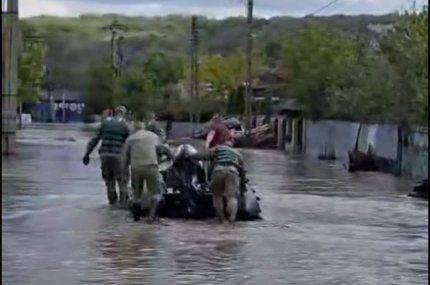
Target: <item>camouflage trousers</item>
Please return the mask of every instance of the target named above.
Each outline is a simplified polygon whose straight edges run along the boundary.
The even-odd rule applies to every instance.
[[[133,192],[133,203],[139,203],[142,208],[149,208],[150,214],[151,217],[155,217],[159,202],[160,202],[162,193],[162,177],[160,173],[157,165],[147,165],[149,166],[135,167],[131,167],[131,181]]]
[[[226,199],[226,203],[227,211],[229,215],[229,221],[234,222],[236,218],[238,209],[238,200],[240,183],[240,179],[239,175],[237,171],[234,167],[226,166],[215,166],[211,176],[210,189],[212,193],[213,197],[213,204],[217,214],[217,216],[220,221],[224,221],[224,198]]]
[[[107,197],[110,205],[112,205],[116,203],[118,199],[118,194],[116,190],[116,184],[118,184],[119,200],[121,206],[125,207],[127,202],[128,194],[127,187],[128,177],[128,173],[124,173],[120,166],[120,158],[112,156],[100,156],[101,164],[101,170],[103,179],[104,179],[107,191]]]

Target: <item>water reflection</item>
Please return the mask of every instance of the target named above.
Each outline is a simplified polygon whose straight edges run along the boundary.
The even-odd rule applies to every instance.
[[[106,276],[115,276],[114,280],[125,280],[128,282],[136,282],[140,284],[152,284],[151,280],[153,275],[151,268],[153,268],[159,256],[157,240],[158,233],[152,229],[144,229],[140,226],[131,227],[128,225],[116,225],[115,230],[108,226],[99,229],[93,242],[93,246],[101,255],[97,262],[99,267],[102,268]],[[101,282],[104,280],[97,280]]]
[[[16,157],[3,159],[2,168],[2,277],[5,284],[29,285],[52,284],[260,284],[400,284],[428,284],[428,202],[405,197],[411,182],[386,175],[371,173],[348,173],[340,165],[308,160],[274,151],[243,150],[251,182],[262,198],[262,209],[265,220],[256,222],[239,222],[234,229],[208,221],[202,222],[164,220],[161,225],[147,225],[126,220],[124,212],[112,209],[106,205],[104,185],[100,178],[99,162],[95,154],[89,167],[83,167],[80,160],[89,135],[76,130],[69,131],[77,140],[63,144],[45,142],[65,135],[63,130],[32,130],[21,135],[25,138]]]

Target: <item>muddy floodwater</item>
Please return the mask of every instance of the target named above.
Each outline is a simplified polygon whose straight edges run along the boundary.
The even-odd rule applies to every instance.
[[[22,130],[19,136],[19,152],[15,157],[3,158],[2,169],[2,280],[4,285],[51,285],[96,284],[140,285],[197,284],[259,285],[282,284],[409,285],[428,284],[428,202],[405,197],[412,183],[389,175],[374,173],[347,173],[340,164],[309,160],[275,151],[249,150],[243,151],[251,182],[261,197],[264,220],[255,222],[240,222],[233,228],[207,221],[162,220],[162,224],[150,225],[132,222],[123,211],[111,209],[107,204],[104,185],[101,179],[98,155],[93,153],[89,167],[82,166],[81,160],[89,134],[77,129],[57,130],[39,129]]]

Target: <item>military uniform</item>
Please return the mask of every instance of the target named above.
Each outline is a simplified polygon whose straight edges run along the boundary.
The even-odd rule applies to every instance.
[[[124,146],[121,158],[121,167],[124,169],[131,165],[131,180],[133,191],[133,203],[142,203],[144,199],[143,194],[144,187],[146,184],[147,195],[144,195],[150,197],[151,202],[158,202],[161,198],[161,175],[158,168],[157,148],[161,146],[160,138],[154,133],[146,130],[139,130],[128,138]],[[151,210],[151,215],[154,216],[156,209],[155,203],[152,203]]]

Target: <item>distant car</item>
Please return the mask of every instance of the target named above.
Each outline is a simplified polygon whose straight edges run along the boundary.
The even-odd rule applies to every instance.
[[[240,121],[240,120],[235,117],[227,117],[223,119],[223,121],[226,125],[228,129],[233,130],[236,132],[241,132],[243,131],[243,127],[241,122]],[[206,123],[201,127],[193,131],[193,138],[198,139],[205,139],[208,133],[209,133],[209,130],[210,122]]]

